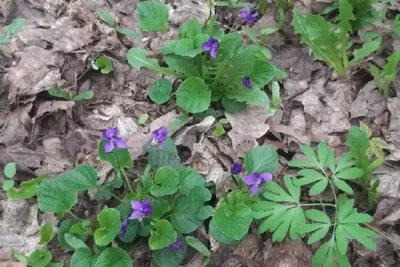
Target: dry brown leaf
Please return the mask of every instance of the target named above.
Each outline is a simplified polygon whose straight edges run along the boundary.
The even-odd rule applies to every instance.
[[[269,126],[266,121],[268,117],[265,107],[252,106],[248,106],[245,110],[230,114],[232,113],[225,112],[226,117],[230,123],[232,127],[231,131],[228,132],[229,137],[232,139],[232,144],[233,148],[237,155],[237,156],[242,157],[244,153],[254,148],[257,144],[256,139],[261,137],[267,133],[269,129]]]
[[[75,102],[73,101],[44,101],[46,102],[41,102],[37,108],[37,113],[34,119],[35,120],[41,118],[43,115],[60,111],[65,110],[67,110],[71,108],[75,105]]]
[[[394,98],[389,98],[388,101],[388,108],[391,114],[390,119],[389,129],[390,133],[390,142],[394,143],[396,146],[400,147],[400,108],[399,110],[400,104],[400,100],[399,96]]]
[[[29,115],[33,105],[28,103],[27,105],[21,106],[10,113],[0,113],[0,144],[4,144],[6,147],[15,144],[22,142],[29,134],[28,130],[31,126],[32,121]]]
[[[176,133],[173,138],[174,141],[176,145],[183,145],[188,147],[191,151],[193,147],[193,144],[197,142],[197,134],[199,133],[203,134],[205,132],[209,130],[214,123],[215,122],[215,118],[211,116],[209,116],[205,118],[200,123],[190,126],[185,127],[176,132]]]
[[[47,90],[57,84],[61,75],[59,69],[64,62],[64,60],[61,54],[46,50],[36,46],[32,46],[25,48],[22,52],[21,59],[18,65],[10,70],[10,79],[9,99],[10,103],[14,103],[18,97],[22,97],[35,95],[42,91]]]
[[[386,100],[378,91],[374,81],[371,81],[364,86],[359,92],[356,99],[352,104],[350,110],[351,118],[362,117],[374,118],[380,116],[386,109]]]
[[[24,267],[29,266],[25,263],[17,262],[15,262],[13,257],[12,254],[12,249],[8,248],[0,248],[0,266],[5,267]]]

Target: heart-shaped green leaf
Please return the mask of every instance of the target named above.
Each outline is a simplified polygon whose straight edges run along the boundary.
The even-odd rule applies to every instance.
[[[152,186],[150,190],[151,194],[157,197],[169,195],[176,193],[178,189],[179,180],[179,176],[177,172],[173,169],[169,167],[162,167],[157,170],[154,179],[155,184]]]
[[[166,220],[158,220],[154,225],[155,230],[151,235],[148,241],[149,245],[149,247],[153,250],[163,249],[164,248],[176,241],[177,237],[177,234],[172,225]]]
[[[121,226],[120,214],[118,210],[113,208],[105,208],[97,215],[97,219],[99,223],[99,228],[95,231],[94,236],[95,243],[100,246],[105,246],[109,244],[118,234],[120,232]]]
[[[86,164],[82,164],[75,167],[75,169],[70,171],[65,172],[60,178],[60,182],[72,190],[81,191],[91,189],[96,187],[97,172],[96,169],[91,166]]]

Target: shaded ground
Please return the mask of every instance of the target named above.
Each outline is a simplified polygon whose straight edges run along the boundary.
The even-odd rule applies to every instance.
[[[177,36],[177,27],[194,15],[203,23],[210,17],[210,11],[204,1],[177,0],[168,2],[171,11],[168,31],[164,33],[143,33],[140,40],[132,40],[117,34],[97,17],[95,10],[100,7],[113,11],[121,25],[140,33],[135,1],[80,0],[67,2],[60,0],[0,0],[0,22],[7,24],[15,17],[27,18],[22,32],[0,48],[0,170],[7,162],[16,162],[18,167],[17,180],[23,180],[44,174],[54,176],[82,162],[93,164],[98,167],[101,182],[107,179],[111,168],[96,161],[97,143],[102,130],[117,125],[133,157],[137,160],[142,153],[142,144],[147,140],[151,131],[174,121],[179,116],[172,103],[160,106],[147,99],[147,90],[160,75],[143,70],[139,72],[131,68],[126,61],[126,52],[131,47],[146,48],[156,59],[164,42]],[[299,145],[325,141],[339,154],[346,150],[344,142],[346,134],[351,125],[357,125],[360,120],[372,127],[374,136],[382,136],[390,145],[385,165],[375,174],[381,181],[375,224],[399,242],[398,227],[400,216],[400,168],[400,97],[386,99],[380,95],[367,71],[368,64],[359,66],[348,81],[336,79],[327,65],[311,58],[309,49],[300,45],[290,23],[291,15],[286,13],[286,25],[282,31],[272,34],[266,42],[273,53],[273,63],[286,70],[289,76],[282,84],[283,105],[274,117],[268,118],[263,108],[251,107],[236,114],[225,114],[232,127],[225,136],[216,138],[211,135],[216,120],[208,119],[201,122],[193,120],[173,135],[175,142],[181,146],[182,157],[209,180],[217,184],[217,197],[235,187],[228,171],[233,161],[237,161],[247,151],[260,144],[272,144],[280,152],[280,171],[284,172],[288,160],[298,152]],[[239,247],[219,246],[206,233],[199,231],[199,237],[209,244],[213,252],[212,266],[311,266],[311,256],[317,247],[305,245],[300,239],[294,242],[288,240],[280,244],[271,244],[270,237],[250,234]],[[29,252],[37,248],[39,228],[45,221],[58,222],[53,218],[39,215],[35,201],[5,201],[0,192],[0,247],[7,247]],[[368,252],[353,243],[351,258],[354,266],[391,266],[398,260],[397,250],[384,239],[378,239],[378,252]],[[394,37],[390,21],[372,26],[384,36],[383,46],[371,59],[378,65],[384,64],[384,58],[400,47],[400,41]],[[95,94],[93,101],[53,101],[45,91],[53,87],[67,89],[75,93],[91,90]],[[104,75],[91,69],[91,59],[104,54],[113,60],[114,70],[111,75]],[[273,27],[276,23],[276,9],[271,5],[262,19],[256,23],[255,28]],[[308,1],[298,1],[293,4],[304,12],[320,12],[328,4]],[[146,245],[142,244],[132,256],[140,266],[150,266]],[[230,26],[234,21],[232,10],[216,10],[220,21]],[[201,266],[202,257],[193,253],[185,266]],[[145,113],[149,113],[151,122],[147,126],[139,125],[138,118]],[[79,207],[83,210],[91,210],[89,197],[85,196]],[[393,2],[389,7],[394,13],[399,11],[399,3]],[[364,198],[358,203],[361,209],[366,207]],[[394,85],[399,89],[399,78]],[[0,255],[0,261],[8,256]]]

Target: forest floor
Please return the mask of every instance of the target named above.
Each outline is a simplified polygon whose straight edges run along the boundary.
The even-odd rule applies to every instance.
[[[146,48],[152,58],[157,58],[164,43],[177,37],[179,25],[196,16],[202,24],[210,17],[210,9],[203,0],[165,0],[170,9],[169,27],[165,33],[143,32],[137,41],[118,35],[95,14],[97,7],[112,11],[121,25],[140,33],[135,0],[0,0],[0,23],[8,24],[16,17],[26,18],[21,32],[0,48],[0,170],[9,162],[15,162],[18,167],[17,180],[24,180],[44,174],[55,176],[84,162],[98,167],[99,179],[104,182],[110,170],[109,166],[99,164],[97,160],[97,144],[103,130],[117,125],[135,161],[143,155],[142,144],[149,139],[152,131],[164,125],[170,125],[180,114],[174,103],[157,104],[148,99],[148,90],[161,75],[144,70],[138,71],[127,65],[126,54],[130,47]],[[212,136],[217,119],[208,117],[202,121],[190,119],[172,135],[183,160],[217,185],[217,195],[232,190],[230,171],[231,164],[240,160],[246,151],[259,145],[271,145],[278,149],[280,166],[276,178],[286,171],[288,161],[298,153],[300,144],[315,144],[324,140],[339,155],[348,150],[345,142],[348,129],[361,121],[372,128],[374,136],[380,136],[390,144],[385,163],[373,176],[382,181],[378,191],[378,201],[373,224],[400,244],[400,96],[386,98],[380,95],[368,70],[368,63],[360,64],[346,80],[337,79],[326,63],[314,60],[308,47],[300,44],[291,24],[291,12],[286,12],[282,30],[274,33],[265,41],[272,52],[272,62],[287,72],[288,76],[281,84],[282,106],[272,118],[267,115],[264,108],[251,106],[240,112],[225,115],[229,122],[227,133],[219,137]],[[269,235],[261,237],[254,229],[238,247],[210,244],[213,254],[210,266],[266,266],[273,267],[296,266],[311,266],[311,257],[316,248],[300,240],[273,244]],[[37,203],[33,200],[8,201],[0,192],[0,248],[11,248],[28,253],[38,248],[39,228],[46,222],[58,223],[55,217],[39,213]],[[351,266],[399,266],[399,248],[382,238],[377,238],[377,252],[371,252],[354,243],[352,247]],[[400,39],[391,32],[391,20],[370,25],[385,36],[381,46],[370,59],[377,65],[382,65],[389,54],[400,49]],[[94,99],[87,101],[54,101],[45,91],[55,86],[74,92],[94,91]],[[227,28],[239,28],[240,23],[235,20],[237,10],[226,8],[213,9],[219,22]],[[295,6],[305,13],[318,13],[328,6],[330,1],[305,0],[293,2]],[[277,8],[269,3],[266,14],[252,26],[256,29],[275,27],[277,21]],[[92,69],[91,60],[103,54],[112,59],[114,71],[106,75]],[[133,256],[134,261],[145,263],[137,266],[150,266],[147,246],[143,243]],[[368,210],[368,204],[360,192],[355,192],[357,207],[362,210]],[[8,261],[8,252],[3,251],[0,255],[0,266],[22,266]],[[183,265],[190,267],[201,266],[202,260],[198,253]],[[138,119],[146,112],[149,116],[148,124],[139,124]],[[400,76],[393,85],[400,93]],[[392,2],[391,9],[399,13],[399,5]],[[60,254],[53,257],[67,260],[69,255]],[[218,116],[224,115],[223,111],[217,111]]]

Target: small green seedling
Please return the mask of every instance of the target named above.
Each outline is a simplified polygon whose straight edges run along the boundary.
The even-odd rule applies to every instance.
[[[95,70],[100,70],[102,74],[107,74],[113,71],[113,64],[110,58],[103,56],[101,56],[92,61],[92,68]]]
[[[16,18],[8,25],[3,28],[3,33],[4,34],[0,35],[0,45],[5,43],[13,36],[14,36],[19,33],[22,29],[24,23],[24,19],[22,18]]]
[[[90,100],[94,97],[94,93],[92,91],[88,91],[76,94],[72,94],[62,90],[58,88],[52,88],[47,91],[51,96],[67,100],[79,101],[80,100]]]
[[[114,28],[117,32],[127,36],[128,37],[134,40],[135,40],[139,39],[139,35],[130,29],[125,27],[120,27],[115,17],[104,9],[98,8],[96,11],[96,12],[100,17],[109,27]]]
[[[269,107],[268,114],[269,116],[273,116],[280,107],[281,102],[280,95],[280,87],[278,83],[279,82],[274,81],[272,84],[272,98],[270,104],[270,109]]]
[[[149,118],[149,116],[146,112],[145,114],[142,114],[139,119],[138,121],[140,125],[141,123],[142,125],[146,123]]]
[[[400,61],[400,51],[395,51],[392,55],[387,58],[387,62],[381,71],[376,65],[370,64],[370,71],[381,94],[386,97],[392,96],[394,93],[390,88],[393,81],[395,80],[397,72],[397,66]]]
[[[14,182],[13,178],[16,174],[16,164],[14,163],[7,163],[5,166],[4,170],[4,174],[5,178],[3,182],[2,187],[3,191],[7,191],[14,186]]]

